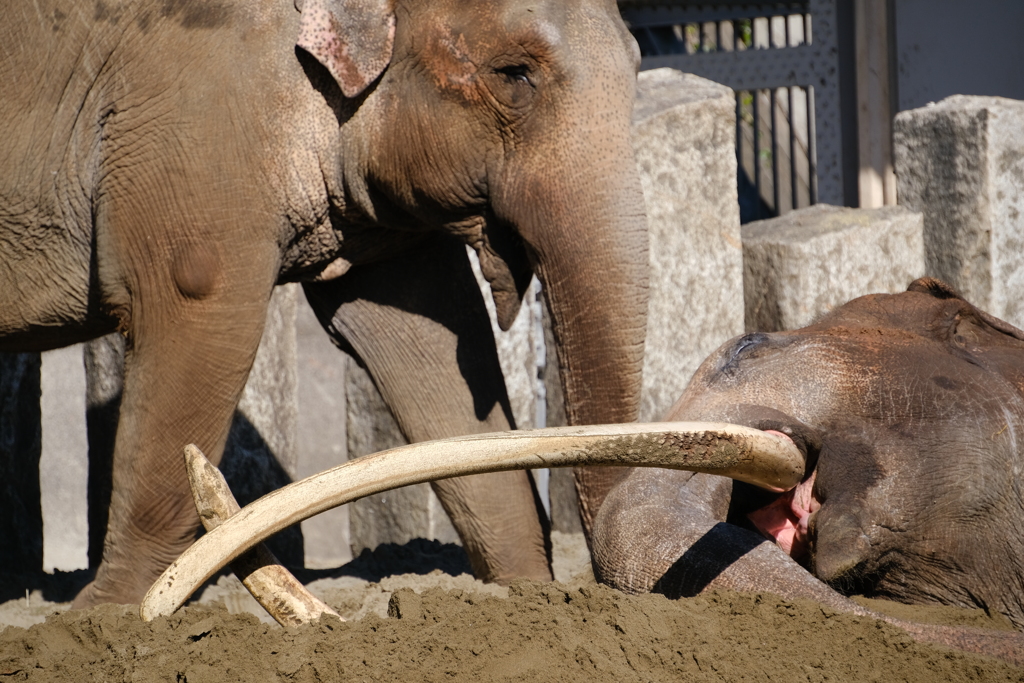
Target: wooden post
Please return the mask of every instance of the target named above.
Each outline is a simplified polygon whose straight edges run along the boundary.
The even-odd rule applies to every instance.
[[[889,39],[888,0],[855,0],[855,26],[859,171],[858,182],[860,208],[871,208],[896,204],[896,183],[892,158],[892,119],[889,59]]]

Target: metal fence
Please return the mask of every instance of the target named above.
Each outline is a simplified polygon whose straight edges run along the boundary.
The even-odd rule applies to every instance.
[[[773,216],[820,201],[840,205],[844,204],[837,37],[835,26],[835,0],[808,0],[754,3],[735,0],[705,0],[701,2],[620,0],[621,12],[641,48],[642,70],[669,66],[722,83],[736,90],[736,145],[741,216],[744,222]]]

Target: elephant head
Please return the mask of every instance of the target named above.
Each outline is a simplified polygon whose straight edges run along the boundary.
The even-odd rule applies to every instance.
[[[643,198],[628,136],[640,52],[611,1],[477,3],[462,1],[353,3],[305,0],[299,44],[325,66],[341,88],[341,161],[345,200],[372,220],[411,234],[438,227],[476,249],[483,274],[490,283],[500,325],[506,329],[513,323],[532,270],[540,277],[551,313],[569,423],[585,424],[633,421],[637,413],[647,305],[647,242]],[[582,475],[584,518],[586,526],[606,487]]]
[[[610,495],[597,522],[598,553],[608,581],[627,590],[689,594],[711,587],[766,591],[841,605],[824,586],[907,602],[981,607],[1005,613],[1019,628],[1024,622],[1024,547],[1016,530],[1024,519],[1021,490],[1024,455],[1017,437],[1024,428],[1024,332],[972,305],[941,281],[922,277],[898,295],[868,295],[849,302],[800,330],[748,334],[727,342],[701,365],[681,398],[666,416],[671,420],[718,420],[787,434],[807,453],[808,467],[802,484],[783,495],[770,494],[714,477],[653,477],[637,471]]]

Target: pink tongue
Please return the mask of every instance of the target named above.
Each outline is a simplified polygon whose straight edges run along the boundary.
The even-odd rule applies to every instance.
[[[802,559],[808,553],[808,521],[811,514],[820,508],[820,503],[813,497],[813,486],[817,472],[812,472],[811,476],[792,490],[781,495],[771,504],[748,514],[748,518],[762,534],[776,542],[778,546],[795,559]],[[765,431],[781,436],[786,436],[772,430]]]

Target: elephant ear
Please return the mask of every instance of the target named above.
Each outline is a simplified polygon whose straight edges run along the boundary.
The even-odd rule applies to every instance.
[[[977,319],[999,332],[1020,341],[1024,341],[1024,331],[1007,322],[976,307],[965,299],[956,289],[939,279],[930,277],[922,277],[912,282],[908,287],[907,291],[925,293],[939,299],[957,299],[963,302]]]
[[[308,52],[327,68],[338,83],[344,96],[351,98],[361,94],[383,71],[391,60],[395,31],[395,17],[390,0],[304,0],[301,4],[301,19],[297,45]]]

